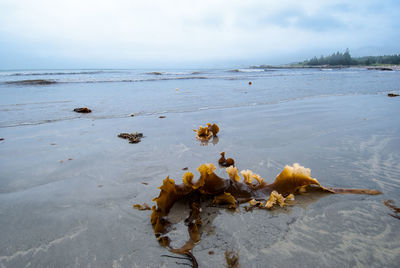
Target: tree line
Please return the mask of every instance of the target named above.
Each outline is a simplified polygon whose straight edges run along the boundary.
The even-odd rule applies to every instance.
[[[320,56],[319,58],[315,57],[309,60],[303,62],[304,65],[309,65],[313,66],[318,65],[342,65],[346,66],[357,65],[369,65],[392,64],[400,64],[400,54],[389,55],[379,56],[370,56],[358,57],[352,58],[348,48],[344,53],[336,52],[329,56]]]

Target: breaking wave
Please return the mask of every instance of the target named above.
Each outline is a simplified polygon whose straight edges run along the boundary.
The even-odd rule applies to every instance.
[[[239,73],[253,73],[264,72],[264,69],[231,69],[233,70],[228,70],[228,72]]]
[[[103,79],[105,78],[99,79],[94,78],[92,79],[65,79],[49,80],[45,79],[23,80],[6,81],[2,83],[12,85],[47,85],[59,83],[116,83],[120,82],[125,83],[144,82],[151,81],[177,80],[187,80],[204,79],[208,79],[211,77],[201,76],[184,76],[180,77],[165,77],[137,79],[129,79],[117,78]]]
[[[19,72],[8,74],[6,75],[11,76],[32,76],[51,75],[73,75],[92,74],[111,73],[119,73],[119,71],[114,71],[116,70],[111,71],[99,70],[97,71],[76,71],[70,72],[66,71],[48,72],[39,72],[29,71]]]

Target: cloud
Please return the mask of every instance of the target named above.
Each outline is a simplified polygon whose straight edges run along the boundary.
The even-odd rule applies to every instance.
[[[58,1],[42,0],[31,1],[15,0],[3,0],[0,4],[0,40],[7,40],[0,43],[3,53],[11,53],[16,57],[23,57],[28,54],[35,58],[50,58],[54,61],[96,62],[96,64],[127,61],[142,62],[218,61],[250,59],[277,60],[297,53],[303,57],[313,53],[328,50],[342,50],[349,46],[352,52],[361,47],[379,47],[384,54],[385,42],[400,42],[398,31],[400,8],[396,1],[350,1],[334,0],[320,1],[312,0],[294,1],[290,0],[274,1],[251,0],[247,1],[226,0],[218,1],[205,0],[196,2],[179,0],[162,1],[102,0],[62,0]]]

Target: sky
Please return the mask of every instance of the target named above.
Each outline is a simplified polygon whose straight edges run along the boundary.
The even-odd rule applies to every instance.
[[[258,0],[204,0],[200,1],[178,0],[0,0],[0,69],[81,68],[117,68],[215,66],[230,65],[241,66],[263,64],[282,64],[300,61],[316,56],[327,55],[349,48],[352,56],[395,54],[400,53],[400,0]]]

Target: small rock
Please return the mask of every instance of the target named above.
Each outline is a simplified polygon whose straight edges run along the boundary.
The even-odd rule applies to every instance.
[[[373,70],[388,71],[393,71],[393,69],[388,67],[382,67],[376,66],[378,67],[370,67],[366,68],[369,70]]]
[[[164,119],[162,118],[166,118],[166,116],[159,116],[159,118]]]
[[[388,97],[396,97],[400,96],[399,94],[389,93],[388,92]]]
[[[76,108],[72,111],[79,113],[91,113],[91,110],[89,108],[85,107],[80,107],[82,108]]]

